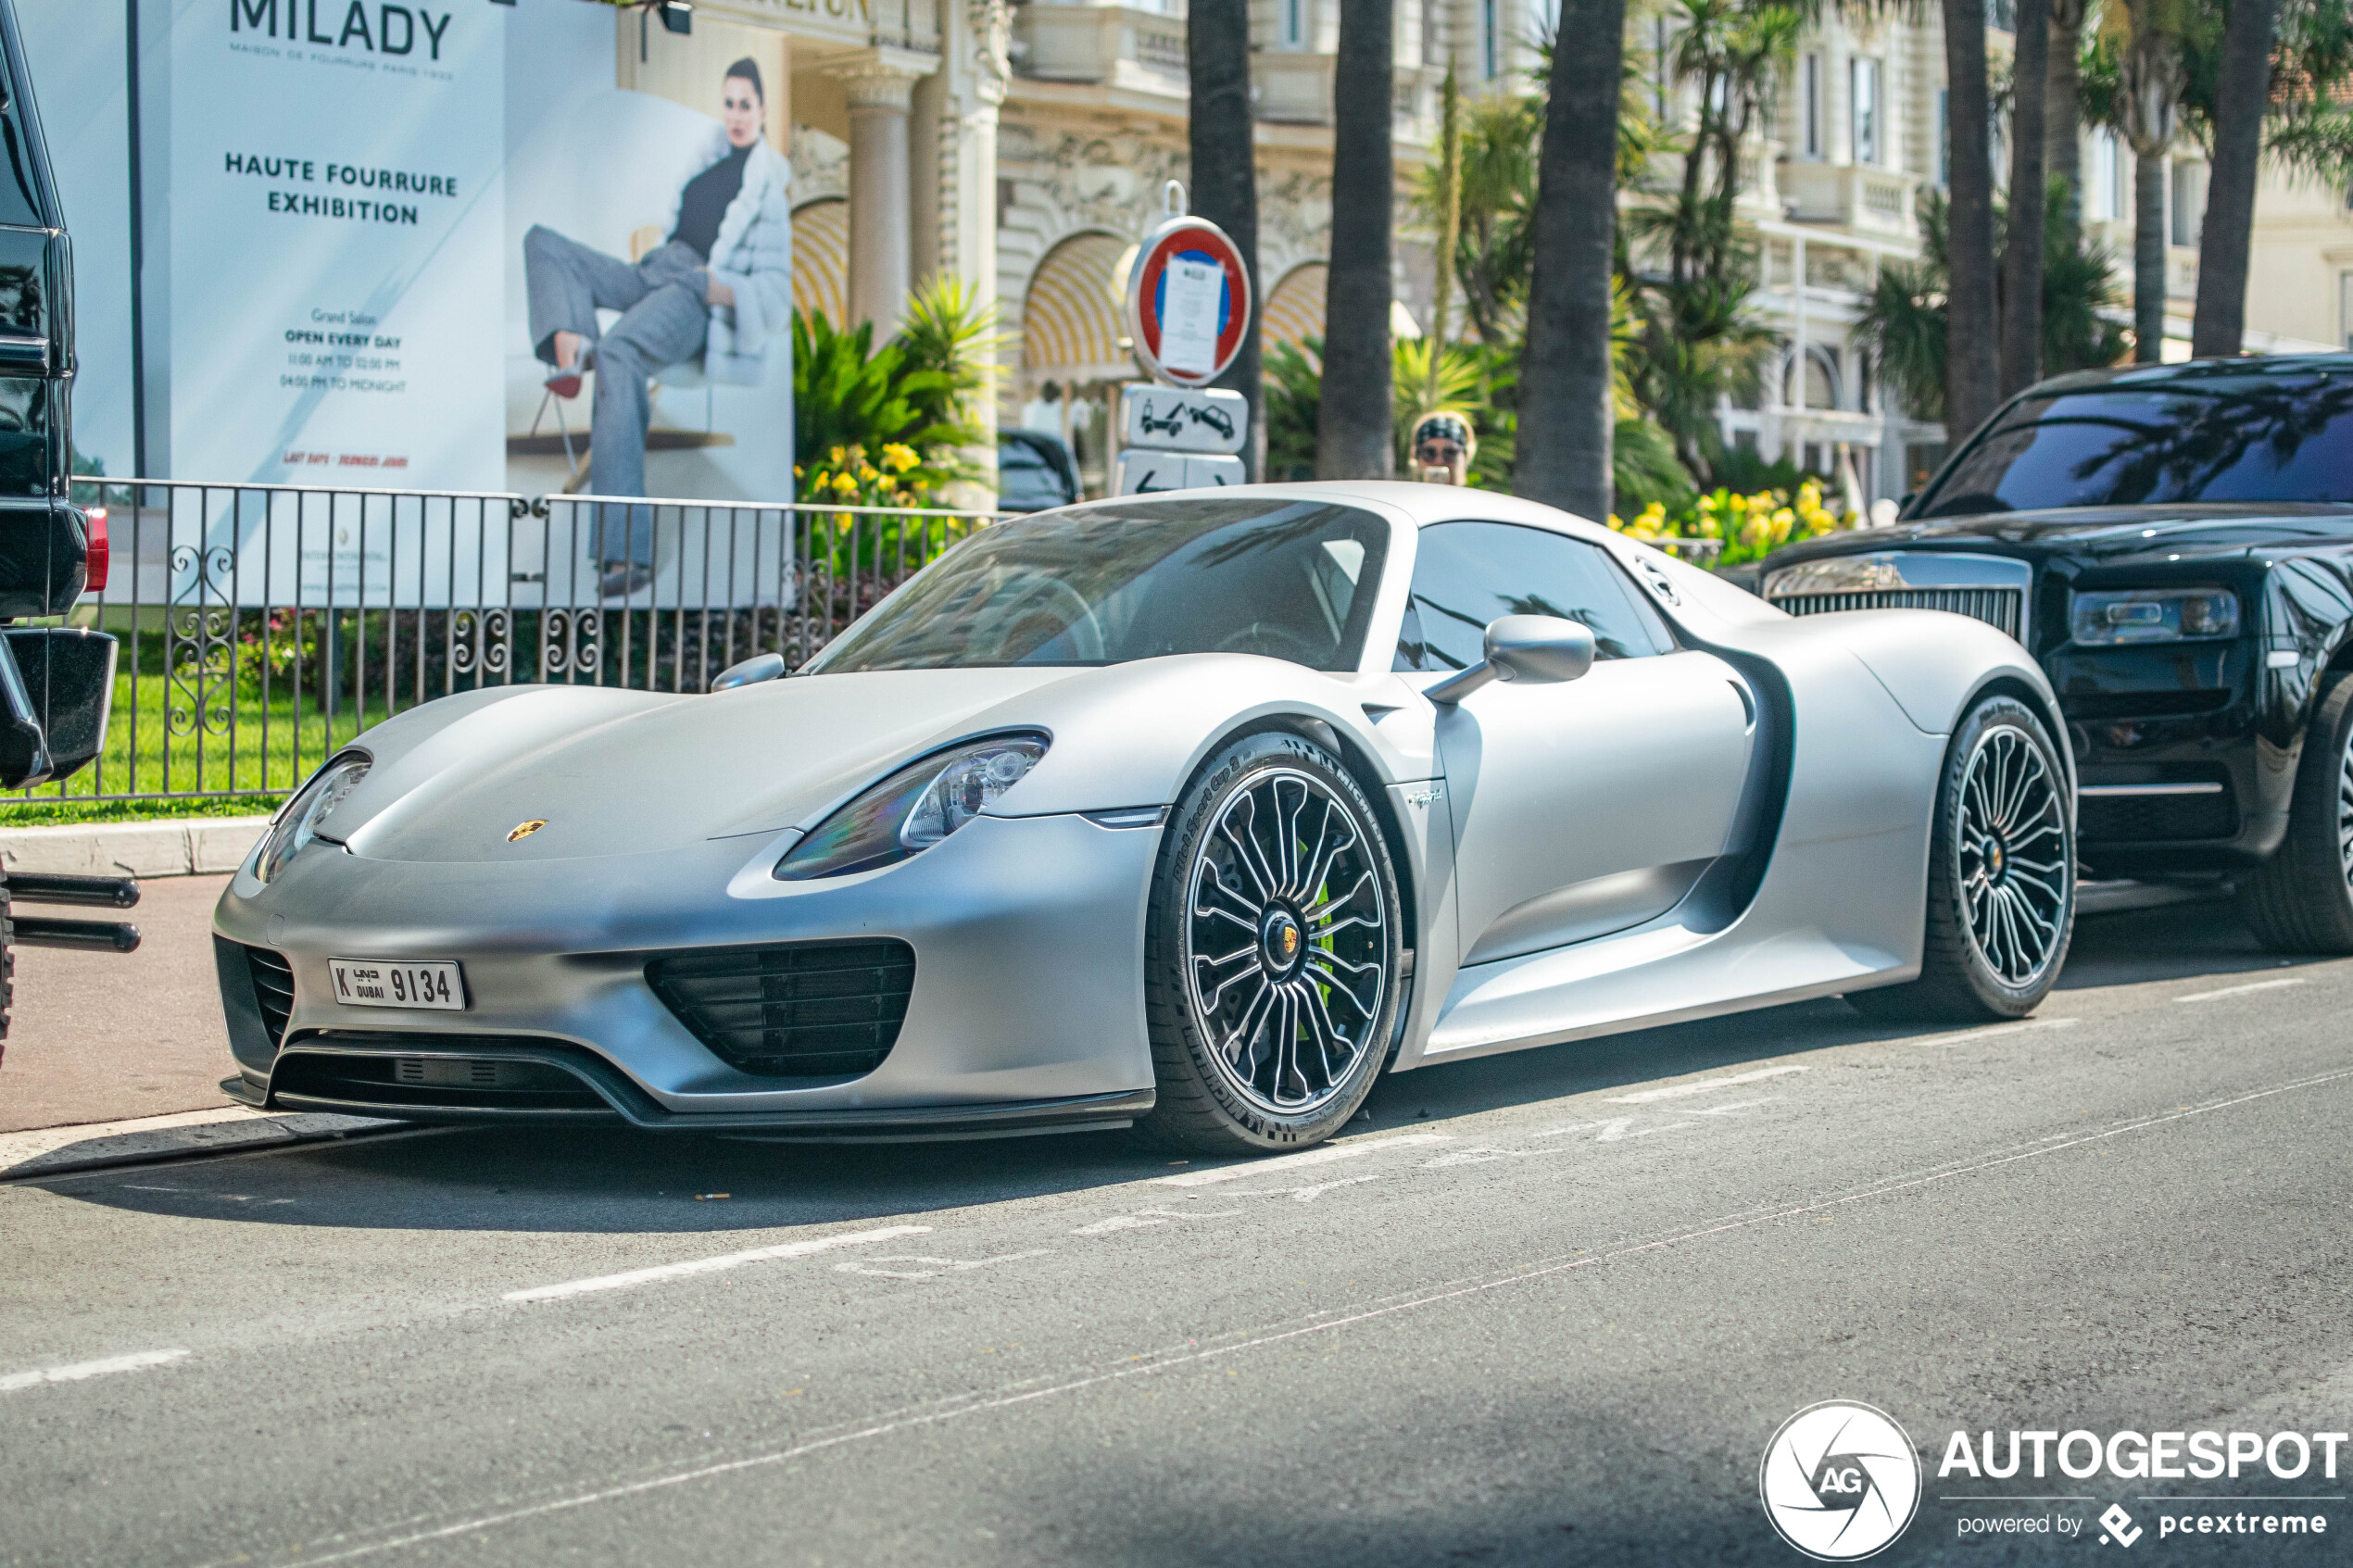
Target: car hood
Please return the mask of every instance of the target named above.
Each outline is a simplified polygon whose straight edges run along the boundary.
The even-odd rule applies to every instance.
[[[1936,519],[1839,533],[1788,547],[1761,563],[1763,573],[1823,558],[1916,549],[2003,555],[2042,563],[2058,558],[2105,566],[2151,559],[2235,558],[2264,549],[2302,547],[2353,539],[2353,506],[2273,503],[2212,504],[2067,508]]]
[[[356,743],[377,759],[373,770],[326,826],[357,856],[410,861],[543,859],[648,853],[724,836],[779,832],[812,817],[912,757],[991,725],[979,718],[1006,702],[1086,672],[1056,668],[901,671],[772,681],[717,694],[683,696],[565,686],[512,688],[445,699],[388,721]],[[531,821],[546,824],[517,840],[509,835]]]

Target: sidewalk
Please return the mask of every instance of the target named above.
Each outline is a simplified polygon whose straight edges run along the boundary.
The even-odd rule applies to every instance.
[[[119,916],[140,927],[143,945],[132,955],[28,947],[16,950],[15,1006],[0,1072],[0,1133],[225,1107],[230,1103],[216,1085],[233,1071],[210,948],[209,914],[228,879],[227,875],[163,877],[142,882],[140,906]]]
[[[209,933],[211,909],[268,819],[253,818],[0,830],[0,863],[13,870],[140,875],[142,902],[121,916],[140,927],[143,944],[132,955],[16,948],[15,1004],[0,1073],[0,1180],[164,1159],[186,1154],[336,1137],[401,1125],[351,1116],[264,1114],[228,1101],[217,1084],[233,1071],[220,1010]]]

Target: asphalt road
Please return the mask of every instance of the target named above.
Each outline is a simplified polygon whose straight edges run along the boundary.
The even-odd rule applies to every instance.
[[[2212,907],[2087,921],[2066,982],[2033,1023],[1987,1032],[1890,1032],[1832,1001],[1410,1073],[1387,1083],[1341,1144],[1285,1164],[1178,1164],[1120,1135],[820,1150],[617,1135],[426,1133],[0,1187],[0,1562],[35,1563],[1348,1564],[1792,1562],[1758,1503],[1759,1456],[1784,1420],[1816,1400],[1867,1400],[1902,1423],[1926,1465],[1918,1517],[1878,1562],[2046,1562],[2086,1550],[2189,1562],[2342,1562],[2353,1513],[2317,1461],[2300,1479],[1983,1481],[1937,1473],[1952,1431],[2345,1431],[2353,1413],[2353,1297],[2348,1297],[2353,961],[2280,963]],[[2161,1536],[2163,1516],[2323,1516],[2327,1536]],[[2096,1517],[2114,1501],[2135,1519],[2129,1553],[2105,1545]],[[1963,1535],[1964,1520],[2048,1520],[2053,1534]]]

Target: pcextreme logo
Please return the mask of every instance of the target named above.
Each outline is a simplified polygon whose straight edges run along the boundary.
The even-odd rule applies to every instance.
[[[1790,1547],[1817,1561],[1844,1562],[1870,1557],[1896,1540],[1913,1520],[1921,1496],[1921,1469],[1910,1439],[1889,1415],[1867,1404],[1832,1400],[1810,1406],[1787,1420],[1769,1441],[1760,1466],[1760,1495],[1769,1522]]]

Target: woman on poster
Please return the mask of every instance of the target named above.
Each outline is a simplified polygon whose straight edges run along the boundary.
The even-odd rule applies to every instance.
[[[644,495],[650,378],[698,355],[706,380],[736,384],[759,384],[771,341],[788,341],[791,322],[789,163],[763,139],[764,91],[758,65],[747,57],[729,66],[723,83],[724,146],[682,189],[668,240],[632,264],[535,224],[524,237],[529,329],[535,355],[552,368],[546,382],[559,397],[577,396],[585,370],[596,370],[590,445],[590,489],[598,495]],[[650,583],[654,558],[650,508],[629,508],[624,518],[599,519],[598,554],[603,596],[626,596]],[[598,330],[598,308],[623,312],[610,329]]]

